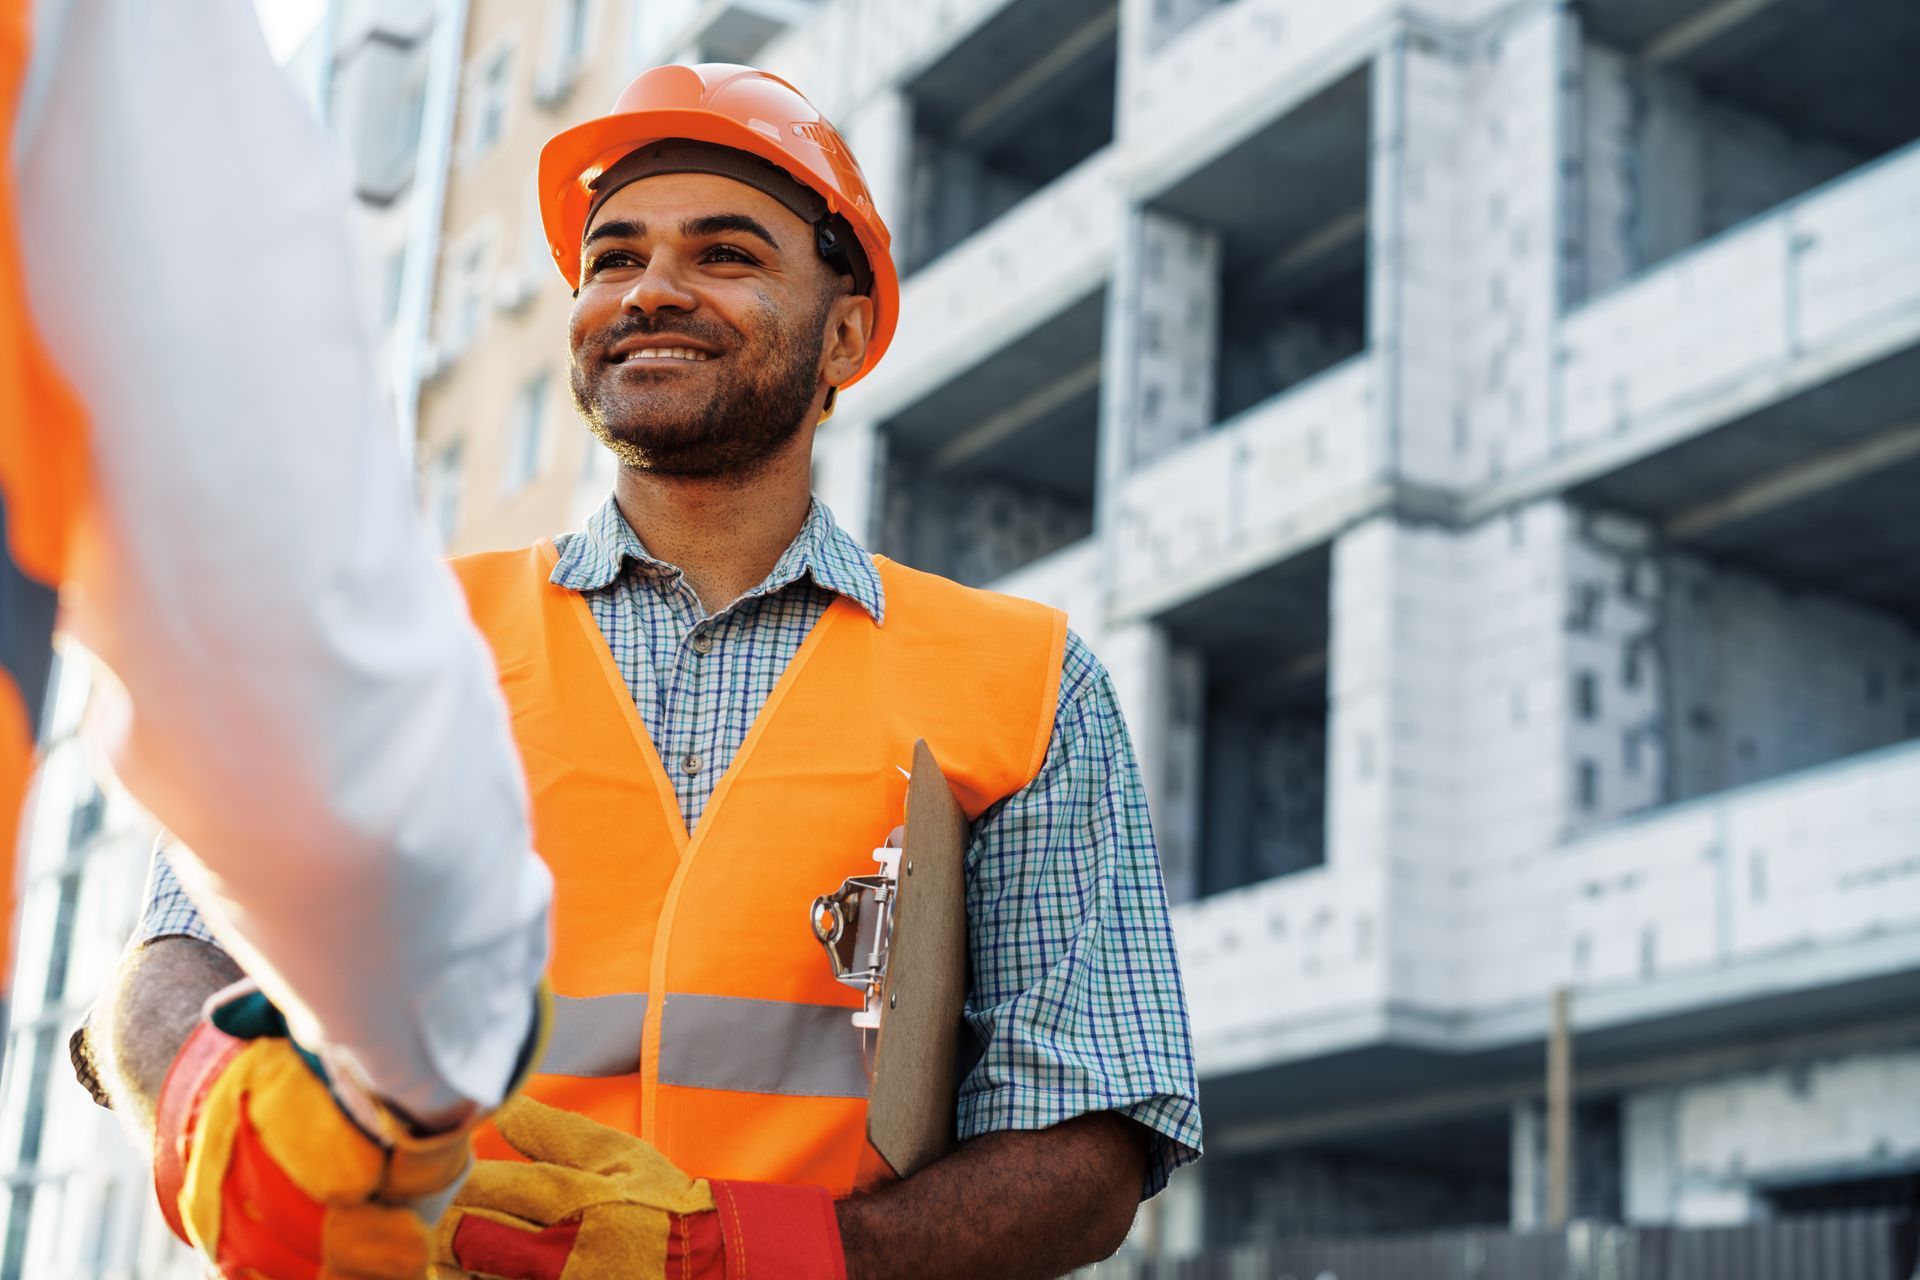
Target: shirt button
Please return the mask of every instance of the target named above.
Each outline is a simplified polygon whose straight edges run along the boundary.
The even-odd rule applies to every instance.
[[[704,654],[710,652],[714,644],[714,638],[710,631],[695,632],[691,642],[692,647],[697,653]]]
[[[690,753],[682,758],[681,765],[683,772],[690,776],[696,775],[701,771],[702,763],[698,755]]]

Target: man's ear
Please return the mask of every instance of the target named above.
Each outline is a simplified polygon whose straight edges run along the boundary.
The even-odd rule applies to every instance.
[[[830,386],[837,387],[849,380],[858,372],[864,362],[873,327],[875,305],[872,299],[863,295],[846,295],[836,299],[830,308],[822,356],[822,377]]]

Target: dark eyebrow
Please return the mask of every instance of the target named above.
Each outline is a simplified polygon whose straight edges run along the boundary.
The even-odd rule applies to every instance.
[[[592,229],[585,238],[582,245],[583,250],[601,240],[613,238],[625,239],[634,238],[643,238],[646,233],[646,224],[624,220],[613,220],[599,225]]]
[[[725,213],[691,219],[681,224],[682,235],[697,239],[736,233],[756,237],[778,253],[783,248],[772,234],[762,223],[748,215],[737,213]]]

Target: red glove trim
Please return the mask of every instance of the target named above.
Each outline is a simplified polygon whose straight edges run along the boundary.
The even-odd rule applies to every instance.
[[[582,1224],[577,1220],[560,1223],[535,1232],[469,1214],[456,1227],[452,1242],[455,1259],[462,1268],[490,1275],[510,1275],[529,1280],[560,1280],[570,1257]]]
[[[322,1263],[325,1255],[325,1207],[300,1187],[265,1149],[250,1116],[250,1097],[240,1098],[240,1120],[227,1173],[220,1190],[222,1205],[220,1238],[213,1248],[222,1276],[269,1276],[277,1280],[317,1280],[328,1273]]]
[[[203,1021],[193,1028],[170,1067],[157,1104],[153,1157],[155,1188],[163,1218],[177,1237],[189,1244],[179,1204],[194,1129],[207,1094],[215,1081],[246,1044]]]
[[[769,1183],[711,1181],[710,1185],[726,1247],[726,1280],[846,1280],[845,1258],[832,1196],[823,1188]]]

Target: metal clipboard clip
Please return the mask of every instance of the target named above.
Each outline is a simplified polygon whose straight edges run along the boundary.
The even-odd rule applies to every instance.
[[[894,906],[897,901],[902,848],[886,847],[872,851],[878,867],[876,874],[848,877],[837,892],[817,897],[811,907],[813,934],[826,950],[836,981],[862,992],[863,1006],[850,1017],[853,1025],[866,1031],[880,1028],[880,1003],[892,939]]]

